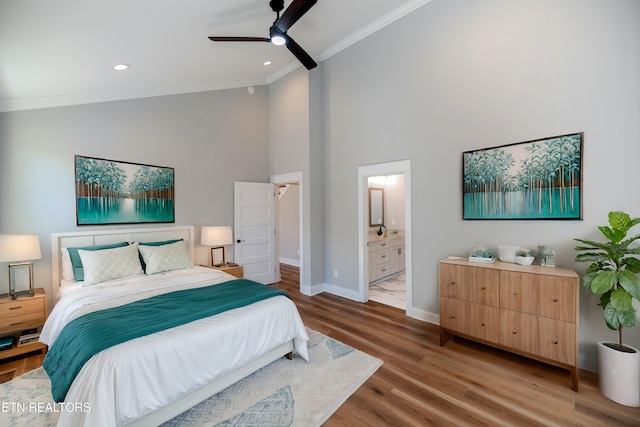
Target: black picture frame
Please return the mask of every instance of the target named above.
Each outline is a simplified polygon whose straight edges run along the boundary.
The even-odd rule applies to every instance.
[[[77,225],[137,224],[148,223],[175,223],[175,168],[122,161],[75,155],[74,160],[75,169],[76,219]]]
[[[462,174],[463,220],[505,220],[510,219],[533,220],[582,220],[583,193],[582,188],[584,132],[579,132],[464,152],[462,158]]]

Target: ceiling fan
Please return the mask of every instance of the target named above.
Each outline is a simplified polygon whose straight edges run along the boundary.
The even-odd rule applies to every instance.
[[[285,45],[301,63],[309,70],[315,68],[317,64],[308,53],[287,34],[288,29],[303,16],[311,7],[317,3],[317,0],[294,0],[284,12],[281,17],[280,13],[284,8],[284,0],[271,0],[269,4],[272,9],[278,16],[269,30],[270,37],[215,36],[210,36],[209,39],[218,42],[270,42],[276,45]]]

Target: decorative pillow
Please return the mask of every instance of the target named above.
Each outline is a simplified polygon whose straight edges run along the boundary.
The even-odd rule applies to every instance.
[[[139,242],[138,241],[139,245],[154,246],[160,246],[170,244],[181,241],[183,241],[183,239],[175,239],[171,240],[162,241],[150,242]],[[141,253],[140,256],[140,261],[143,269],[146,273],[146,264],[143,258]]]
[[[138,252],[138,245],[135,243],[124,247],[94,251],[78,250],[84,269],[84,285],[88,285],[95,284],[115,279],[136,275],[144,274],[139,261]]]
[[[174,243],[164,245],[156,246],[141,245],[138,248],[146,264],[146,274],[150,275],[161,272],[189,268],[194,266],[186,251],[184,242],[179,241]]]
[[[68,248],[61,248],[61,257],[62,271],[63,279],[68,280],[75,280],[74,275],[73,267],[69,253]]]
[[[66,248],[69,254],[73,270],[73,278],[77,281],[84,281],[84,274],[83,265],[80,257],[78,253],[79,250],[91,251],[95,251],[114,248],[123,247],[128,245],[128,242],[121,242],[119,243],[93,246],[83,247],[72,247]]]

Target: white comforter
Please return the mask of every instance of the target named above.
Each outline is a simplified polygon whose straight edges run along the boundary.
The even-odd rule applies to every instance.
[[[60,412],[59,426],[108,426],[123,425],[163,406],[190,391],[214,380],[249,362],[269,350],[293,339],[295,348],[299,355],[308,360],[307,346],[308,336],[294,303],[284,296],[279,296],[114,346],[101,352],[90,359],[77,376],[65,398],[66,408],[73,404],[82,410]],[[213,269],[195,267],[158,275],[121,279],[102,284],[85,287],[76,285],[63,291],[63,296],[52,311],[42,331],[40,340],[51,346],[65,325],[72,320],[87,313],[128,303],[164,293],[183,289],[201,287],[230,280],[234,277]]]

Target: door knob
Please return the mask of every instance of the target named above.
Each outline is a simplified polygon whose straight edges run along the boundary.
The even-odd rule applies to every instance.
[[[244,241],[245,240],[237,239],[236,243],[240,243]]]

